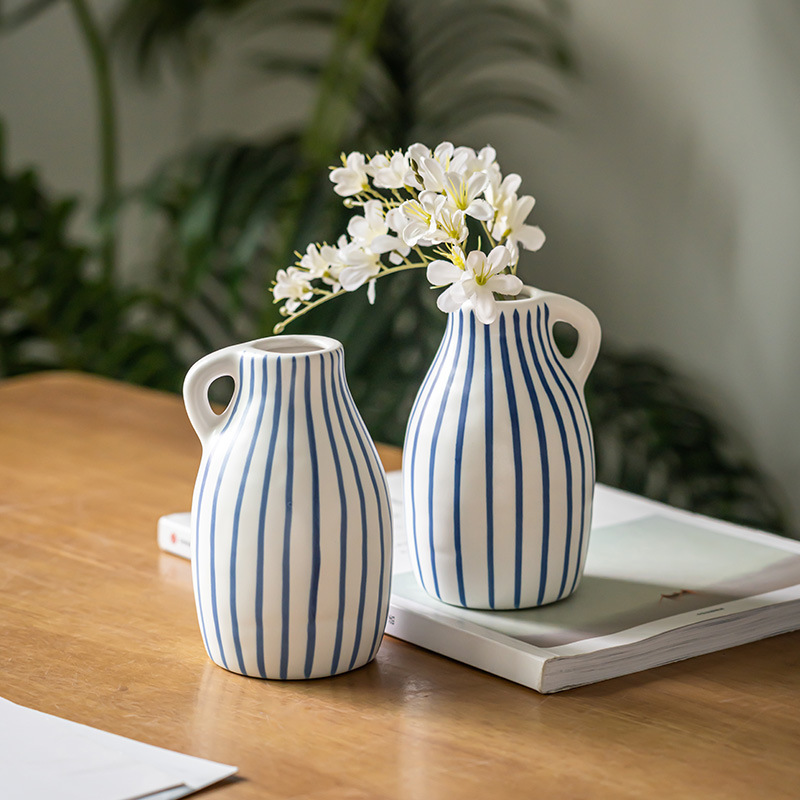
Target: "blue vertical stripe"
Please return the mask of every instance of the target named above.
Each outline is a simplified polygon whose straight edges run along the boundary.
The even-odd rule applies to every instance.
[[[370,455],[365,444],[365,440],[368,436],[365,428],[358,424],[359,418],[349,391],[346,387],[343,358],[339,354],[339,381],[345,409],[349,418],[367,468],[377,503],[379,518],[380,563],[379,576],[379,590],[376,617],[370,649],[370,657],[372,656],[378,643],[378,638],[382,632],[380,624],[383,609],[382,604],[382,592],[384,579],[386,555],[385,551],[384,532],[383,506]],[[364,554],[365,562],[367,557],[367,551],[365,545]],[[369,442],[373,452],[373,458],[378,458]],[[366,590],[366,580],[362,587]],[[361,436],[358,430],[361,426]]]
[[[457,431],[455,457],[454,486],[454,539],[457,579],[460,603],[466,605],[463,571],[463,558],[461,540],[461,486],[463,451],[466,420],[469,398],[474,367],[475,343],[475,312],[469,311],[470,327],[469,346],[465,379],[461,394],[461,403]],[[460,313],[463,322],[463,309]]]
[[[236,575],[240,518],[244,494],[253,456],[261,425],[264,411],[266,396],[265,386],[262,384],[260,399],[255,429],[250,442],[242,475],[239,486],[234,513],[231,548],[230,571],[230,609],[233,639],[238,663],[241,672],[245,672],[244,660],[239,633],[237,606]],[[254,393],[255,375],[255,361],[250,358],[250,385],[247,408],[251,405]],[[264,362],[264,380],[266,376],[266,362]]]
[[[321,563],[320,522],[320,496],[318,457],[311,405],[311,366],[322,368],[321,357],[305,358],[305,372],[304,389],[306,412],[306,420],[311,468],[311,494],[312,516],[311,547],[312,559],[309,592],[307,644],[304,669],[306,678],[310,676],[312,670],[316,645],[316,621]]]
[[[541,383],[550,402],[559,432],[565,464],[566,492],[566,535],[561,582],[557,599],[562,598],[566,584],[570,561],[573,520],[573,483],[572,466],[566,430],[563,418],[557,402],[549,383],[546,379],[538,356],[532,330],[532,314],[528,310],[527,317],[527,333],[535,367]],[[541,307],[537,307],[537,326],[541,319]],[[544,347],[541,352],[544,356]]]
[[[493,382],[490,325],[484,325],[484,366],[485,448],[486,502],[487,552],[487,569],[488,595],[490,607],[494,608],[495,603],[494,594],[494,516],[493,512],[494,498],[494,479],[493,475],[494,445],[493,435],[494,429],[493,392]]]
[[[520,315],[516,309],[513,316],[516,344],[520,359],[520,364],[532,406],[537,432],[541,468],[542,488],[542,541],[538,598],[536,603],[541,604],[544,596],[547,581],[550,529],[550,484],[548,447],[541,409],[524,352],[520,328]],[[533,352],[534,361],[537,358]]]
[[[285,511],[283,542],[282,571],[282,593],[281,608],[282,614],[281,637],[280,672],[281,679],[286,679],[288,671],[289,644],[290,584],[290,568],[292,513],[294,470],[294,437],[295,415],[295,397],[297,364],[296,357],[291,358],[291,379],[288,404],[287,435]]]
[[[351,670],[355,662],[360,648],[363,631],[364,608],[366,599],[367,557],[367,542],[368,534],[366,504],[364,489],[361,481],[360,472],[351,443],[351,438],[346,429],[339,398],[340,387],[336,385],[336,376],[335,361],[331,361],[331,377],[332,395],[342,437],[346,447],[356,483],[360,509],[362,546],[361,551],[361,566],[359,600],[356,622],[356,630],[349,667]],[[342,393],[342,404],[346,406],[348,398]]]
[[[321,366],[321,386],[323,414],[333,457],[340,503],[339,564],[339,576],[337,622],[334,646],[331,664],[331,674],[337,673],[340,659],[343,635],[345,605],[346,605],[347,551],[347,495],[345,491],[342,469],[332,424],[328,399],[328,392],[324,359],[324,354]],[[331,394],[333,391],[334,356],[331,352]]]
[[[541,310],[537,310],[537,323],[538,335],[547,364],[568,408],[575,432],[576,439],[579,451],[581,472],[580,490],[581,508],[578,550],[574,574],[570,589],[570,593],[574,591],[578,578],[587,526],[586,514],[587,494],[586,458],[582,440],[582,435],[573,405],[553,365],[553,361],[558,362],[551,330],[549,323],[549,308],[545,303],[544,310],[544,328],[547,332],[546,342],[553,360],[548,357],[542,326]]]
[[[276,359],[275,366],[275,381],[273,414],[260,504],[258,530],[255,605],[254,609],[256,626],[256,645],[257,661],[259,673],[263,678],[267,678],[264,650],[263,613],[265,536],[266,516],[280,417],[282,401],[282,385],[281,362]],[[267,359],[263,360],[264,385],[266,388],[267,372]]]
[[[418,575],[423,586],[427,590],[421,566],[417,535],[416,492],[416,466],[420,426],[418,421],[414,429],[414,435],[411,450],[410,468],[411,480],[410,484],[411,504],[411,526],[412,534],[411,541],[413,545]],[[438,365],[430,370],[429,375],[433,375],[432,386],[436,385],[445,360],[445,354],[448,349],[453,338],[454,330],[454,325],[452,321],[452,315],[448,315],[448,320],[445,338],[438,354],[439,361]],[[425,383],[417,399],[417,403],[424,396],[420,412],[420,416],[424,415],[426,409],[432,393],[425,390]]]
[[[457,368],[463,337],[463,314],[459,314],[459,327],[456,342],[456,348],[450,371],[445,386],[433,432],[429,458],[429,471],[427,491],[428,497],[428,527],[431,569],[434,583],[434,588],[437,598],[441,599],[439,587],[435,555],[433,502],[435,474],[435,466],[438,441],[450,392]]]
[[[233,449],[237,442],[237,438],[243,427],[252,397],[252,391],[247,404],[238,424],[236,435],[232,437],[222,462],[218,475],[212,503],[210,539],[210,587],[212,602],[212,613],[218,647],[220,652],[220,657],[226,669],[228,668],[227,658],[222,644],[217,597],[216,580],[216,555],[215,550],[216,538],[217,507],[221,487],[227,465]],[[223,429],[223,433],[225,432],[235,416],[239,401],[243,393],[243,359],[239,360],[239,388],[232,413]]]
[[[522,546],[523,482],[521,450],[518,412],[510,364],[506,330],[505,314],[500,314],[500,326],[499,345],[509,411],[515,475],[515,595],[515,607],[519,609],[521,592]]]

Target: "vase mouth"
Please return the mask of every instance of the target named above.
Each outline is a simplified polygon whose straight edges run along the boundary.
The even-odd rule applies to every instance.
[[[507,305],[512,305],[516,303],[521,303],[529,300],[538,298],[543,292],[535,287],[524,285],[516,296],[509,298],[500,299],[496,301],[500,304]]]
[[[318,335],[294,335],[279,335],[267,337],[249,342],[245,347],[248,351],[255,351],[258,355],[278,357],[285,356],[313,356],[342,349],[342,345],[339,341],[330,337]]]

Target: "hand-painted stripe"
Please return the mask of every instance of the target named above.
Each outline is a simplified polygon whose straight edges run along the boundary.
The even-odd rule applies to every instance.
[[[444,417],[449,396],[457,369],[463,336],[463,315],[459,314],[459,328],[456,340],[456,347],[450,371],[446,381],[438,413],[434,427],[430,449],[427,492],[428,520],[428,533],[430,556],[430,561],[435,592],[438,599],[441,599],[436,564],[434,540],[434,525],[433,502],[435,475],[435,469],[438,441]]]
[[[379,466],[381,462],[376,447],[348,389],[349,406],[354,412],[351,419],[361,432],[359,443],[366,462],[369,475],[378,505],[378,525],[380,532],[380,548],[381,566],[378,576],[378,604],[375,610],[375,628],[373,632],[370,659],[374,657],[380,643],[381,635],[386,624],[384,617],[388,600],[387,594],[383,589],[389,585],[386,581],[387,570],[391,575],[392,546],[391,531],[392,519],[390,510],[392,505],[385,473]],[[340,379],[343,386],[347,388],[347,380],[344,370],[344,358],[342,353],[339,363]],[[377,490],[379,482],[383,491]],[[388,512],[384,521],[384,510]]]
[[[339,577],[337,623],[334,646],[331,664],[331,674],[337,674],[342,646],[346,599],[347,556],[347,496],[345,491],[342,468],[337,445],[334,434],[330,413],[324,354],[321,365],[321,387],[323,415],[330,444],[330,450],[333,457],[338,489],[340,509],[339,556]],[[330,392],[333,393],[333,378],[334,356],[331,352],[331,381]]]
[[[417,419],[417,413],[423,398],[426,394],[429,384],[434,380],[433,376],[443,358],[449,342],[450,324],[450,320],[448,315],[448,322],[446,329],[436,353],[418,392],[410,412],[407,424],[409,431]]]
[[[365,495],[355,455],[351,443],[351,437],[346,429],[339,398],[340,389],[336,383],[336,361],[332,358],[331,365],[331,377],[332,395],[341,433],[346,446],[358,493],[361,518],[361,530],[362,540],[361,557],[362,561],[361,566],[359,602],[356,620],[356,629],[349,669],[352,669],[360,649],[363,625],[366,585],[367,555],[367,542],[368,532]],[[342,404],[346,406],[348,398],[342,393]]]
[[[545,303],[544,310],[544,330],[548,331],[545,339],[542,325],[541,311],[537,309],[537,323],[538,335],[547,364],[560,390],[569,411],[573,425],[580,456],[581,476],[580,490],[581,502],[581,508],[578,551],[573,579],[570,588],[570,594],[574,591],[578,578],[582,556],[582,551],[588,527],[586,517],[587,493],[586,457],[583,445],[583,438],[575,412],[573,404],[553,365],[558,362],[551,330],[549,323],[549,308]],[[548,348],[552,357],[548,357]],[[545,349],[545,340],[548,344]]]
[[[243,427],[252,397],[252,393],[238,423],[236,434],[232,437],[222,462],[218,475],[212,502],[210,540],[209,544],[210,556],[210,588],[212,603],[212,615],[220,657],[226,669],[228,668],[228,661],[222,643],[217,597],[216,580],[216,559],[215,546],[218,499],[223,479],[228,462]],[[239,360],[239,386],[233,411],[223,430],[223,434],[236,414],[243,387],[243,359]]]
[[[281,360],[275,360],[275,388],[272,394],[274,401],[272,421],[263,482],[259,515],[256,572],[256,588],[254,610],[256,626],[256,646],[258,670],[262,678],[267,678],[265,659],[263,622],[264,610],[263,603],[264,591],[266,516],[276,445],[282,402],[282,375]],[[267,364],[266,358],[263,363],[265,385],[266,387]]]
[[[413,425],[414,431],[410,463],[411,526],[412,532],[411,542],[413,545],[418,577],[427,592],[426,583],[421,566],[421,562],[418,544],[417,527],[416,498],[417,493],[416,482],[416,464],[419,438],[421,427],[418,419]],[[434,371],[433,366],[427,375],[434,375],[431,382],[434,387],[438,382],[439,376],[446,359],[445,355],[454,337],[454,326],[452,322],[452,315],[449,315],[445,337],[437,355],[439,362]],[[432,393],[423,389],[418,396],[418,400],[424,396],[420,413],[423,418]],[[409,423],[409,431],[413,428]],[[408,517],[405,523],[408,527]]]
[[[282,570],[282,598],[281,605],[282,615],[281,634],[280,677],[285,680],[288,674],[290,609],[291,541],[294,472],[295,393],[297,364],[296,357],[291,358],[291,373],[288,405],[286,467],[285,511],[283,541]]]
[[[572,464],[566,430],[562,414],[552,390],[542,368],[537,352],[532,330],[532,314],[530,309],[527,313],[527,330],[528,340],[533,356],[534,364],[540,381],[550,402],[559,432],[565,464],[566,490],[566,534],[561,582],[557,599],[561,599],[565,589],[570,562],[573,521],[573,485]],[[537,325],[541,319],[541,307],[537,307]],[[546,358],[543,344],[542,355]]]
[[[542,489],[542,540],[539,585],[537,604],[542,604],[547,582],[550,530],[550,478],[548,446],[541,408],[527,363],[520,328],[520,316],[518,310],[515,310],[513,316],[516,344],[524,380],[530,399],[537,431],[541,469]],[[536,362],[535,352],[532,356]]]
[[[486,496],[487,559],[487,574],[489,603],[491,608],[495,608],[494,583],[494,501],[493,497],[494,489],[493,464],[494,458],[494,421],[493,398],[493,382],[490,325],[484,325],[484,396],[485,418],[485,462]]]
[[[470,326],[468,354],[466,372],[464,383],[461,393],[461,404],[457,428],[454,479],[454,542],[457,579],[460,603],[466,606],[463,570],[463,559],[461,537],[461,486],[463,451],[467,411],[474,367],[475,345],[475,313],[470,310],[469,315]],[[462,319],[465,312],[461,310]]]
[[[258,412],[255,427],[248,450],[235,506],[232,533],[230,573],[230,607],[232,634],[240,672],[245,673],[244,659],[240,640],[237,607],[236,575],[240,518],[243,499],[252,460],[262,421],[266,398],[266,361],[263,361],[263,375]],[[251,405],[254,393],[255,375],[255,360],[250,358],[250,387],[247,408]]]
[[[382,632],[380,622],[383,612],[382,592],[384,583],[386,564],[386,544],[384,540],[384,513],[374,467],[372,462],[377,460],[377,453],[358,413],[351,395],[347,386],[344,368],[344,360],[340,352],[339,357],[339,377],[342,394],[347,400],[344,404],[368,471],[376,500],[379,518],[379,532],[380,552],[379,589],[375,623],[369,653],[372,658],[379,643],[379,638]]]
[[[309,592],[306,657],[304,667],[304,674],[307,679],[312,672],[316,642],[316,621],[321,563],[320,522],[320,497],[318,457],[311,405],[311,370],[322,369],[322,358],[305,357],[305,367],[304,391],[306,411],[306,421],[311,469],[311,496],[312,514],[311,553],[312,557]]]
[[[505,314],[500,314],[499,345],[507,398],[509,409],[515,476],[515,607],[519,609],[521,593],[523,489],[522,461],[520,440],[519,419],[509,355],[506,328]]]

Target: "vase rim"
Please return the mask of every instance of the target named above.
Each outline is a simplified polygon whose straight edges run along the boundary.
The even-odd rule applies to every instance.
[[[546,293],[537,288],[526,284],[522,286],[519,292],[516,296],[509,298],[495,301],[502,304],[511,305],[534,299],[538,299]]]
[[[266,337],[249,342],[244,345],[244,349],[252,354],[270,358],[277,358],[289,356],[306,357],[320,355],[327,352],[332,352],[343,349],[341,343],[334,338],[320,335],[296,334],[287,334]]]

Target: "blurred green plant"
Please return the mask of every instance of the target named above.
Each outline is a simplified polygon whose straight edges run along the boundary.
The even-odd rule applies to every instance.
[[[70,3],[93,71],[100,129],[101,203],[97,243],[89,248],[70,241],[65,228],[74,203],[48,201],[34,173],[0,174],[0,369],[4,375],[51,367],[84,369],[164,388],[177,389],[186,368],[198,356],[231,342],[269,334],[278,318],[268,287],[276,272],[310,241],[334,240],[344,227],[345,212],[327,180],[327,169],[343,150],[370,152],[447,139],[480,147],[462,134],[464,126],[499,114],[546,120],[557,105],[543,85],[577,73],[567,34],[567,7],[557,0],[524,6],[503,0],[192,0],[127,0],[120,5],[109,35],[103,36],[86,0],[61,0]],[[308,117],[269,136],[200,143],[168,160],[149,181],[126,196],[156,216],[164,230],[144,289],[121,288],[115,241],[122,199],[116,176],[116,120],[108,52],[123,51],[141,79],[157,80],[167,67],[191,79],[209,62],[221,30],[252,42],[253,31],[264,31],[249,55],[266,80],[288,77],[314,97]],[[773,488],[751,465],[677,376],[654,359],[619,355],[604,348],[586,391],[597,442],[599,480],[715,516],[782,532],[788,526]],[[363,291],[321,307],[293,325],[293,331],[323,331],[345,342],[350,386],[375,438],[400,444],[412,399],[439,343],[444,321],[423,281],[402,273],[383,283],[375,307],[368,307]],[[0,2],[0,27],[13,31],[60,0],[32,0],[6,15]]]
[[[121,289],[96,267],[91,249],[72,241],[66,230],[75,206],[74,199],[52,202],[44,192],[34,170],[10,173],[5,166],[0,125],[0,375],[14,375],[55,368],[85,370],[173,391],[179,386],[181,363],[166,330],[163,336],[156,335],[154,321],[159,303],[148,293]]]

